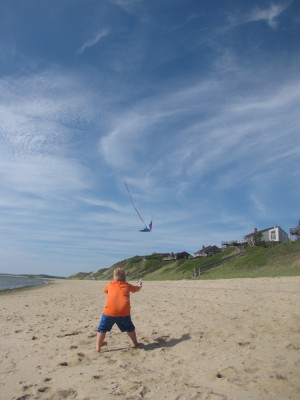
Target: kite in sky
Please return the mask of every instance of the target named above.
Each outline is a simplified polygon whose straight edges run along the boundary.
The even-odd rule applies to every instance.
[[[136,207],[134,203],[130,192],[128,186],[126,182],[124,182],[132,204],[134,209],[142,222],[144,224],[145,228],[141,229],[140,232],[151,232],[152,228],[152,220],[149,225],[149,226],[146,225],[141,215]]]

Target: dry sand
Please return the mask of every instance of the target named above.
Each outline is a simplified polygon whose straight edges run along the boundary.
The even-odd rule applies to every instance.
[[[107,344],[100,353],[95,353],[95,335],[105,298],[103,291],[104,282],[94,281],[58,281],[48,286],[0,295],[0,400],[19,399],[95,399],[99,400],[120,399],[188,399],[227,400],[300,399],[300,277],[275,278],[202,281],[145,282],[142,291],[132,295],[132,316],[142,348],[132,349],[127,335],[119,332],[116,326],[107,336]]]

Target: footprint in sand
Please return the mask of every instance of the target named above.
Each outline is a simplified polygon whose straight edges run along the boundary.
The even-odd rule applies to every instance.
[[[295,344],[291,343],[287,346],[287,349],[298,350],[300,350],[300,346],[299,344]]]
[[[227,400],[227,396],[223,394],[219,394],[214,392],[209,392],[205,398],[205,400]]]
[[[61,338],[70,336],[74,336],[79,334],[82,332],[76,331],[75,332],[67,333],[62,335],[58,335],[57,338]]]
[[[80,362],[81,362],[85,356],[85,354],[81,352],[80,352],[78,353],[77,354],[79,363]]]
[[[68,362],[62,362],[57,365],[61,366],[68,366]]]
[[[68,390],[60,390],[56,392],[57,397],[54,398],[65,399],[76,399],[77,395],[77,392],[75,390],[71,389],[66,389]]]
[[[46,386],[41,388],[40,389],[39,387],[38,392],[43,393],[45,392],[50,388]]]
[[[21,388],[25,391],[29,389],[35,385],[32,384],[28,384],[26,385],[25,385]]]
[[[259,368],[253,367],[255,368],[245,368],[244,370],[246,373],[253,374],[259,371]]]
[[[235,368],[230,366],[216,373],[216,377],[219,379],[224,378],[228,380],[229,382],[233,382],[237,380],[236,376],[237,376]]]
[[[244,342],[238,342],[238,345],[242,347],[245,347],[250,345],[250,342],[246,341]]]
[[[277,373],[274,375],[273,374],[269,376],[271,377],[269,378],[273,378],[274,380],[274,378],[278,380],[287,380],[287,379],[284,375]]]

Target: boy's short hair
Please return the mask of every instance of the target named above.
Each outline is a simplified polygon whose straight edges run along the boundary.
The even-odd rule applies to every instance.
[[[126,274],[124,269],[120,268],[116,268],[114,271],[113,276],[115,281],[124,281],[125,283],[126,279]]]

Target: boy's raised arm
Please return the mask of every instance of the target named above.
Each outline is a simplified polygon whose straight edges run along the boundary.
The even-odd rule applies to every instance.
[[[137,283],[136,281],[137,284],[133,285],[132,284],[130,285],[132,289],[131,291],[133,292],[137,292],[141,290],[142,286],[142,282],[140,279]]]

